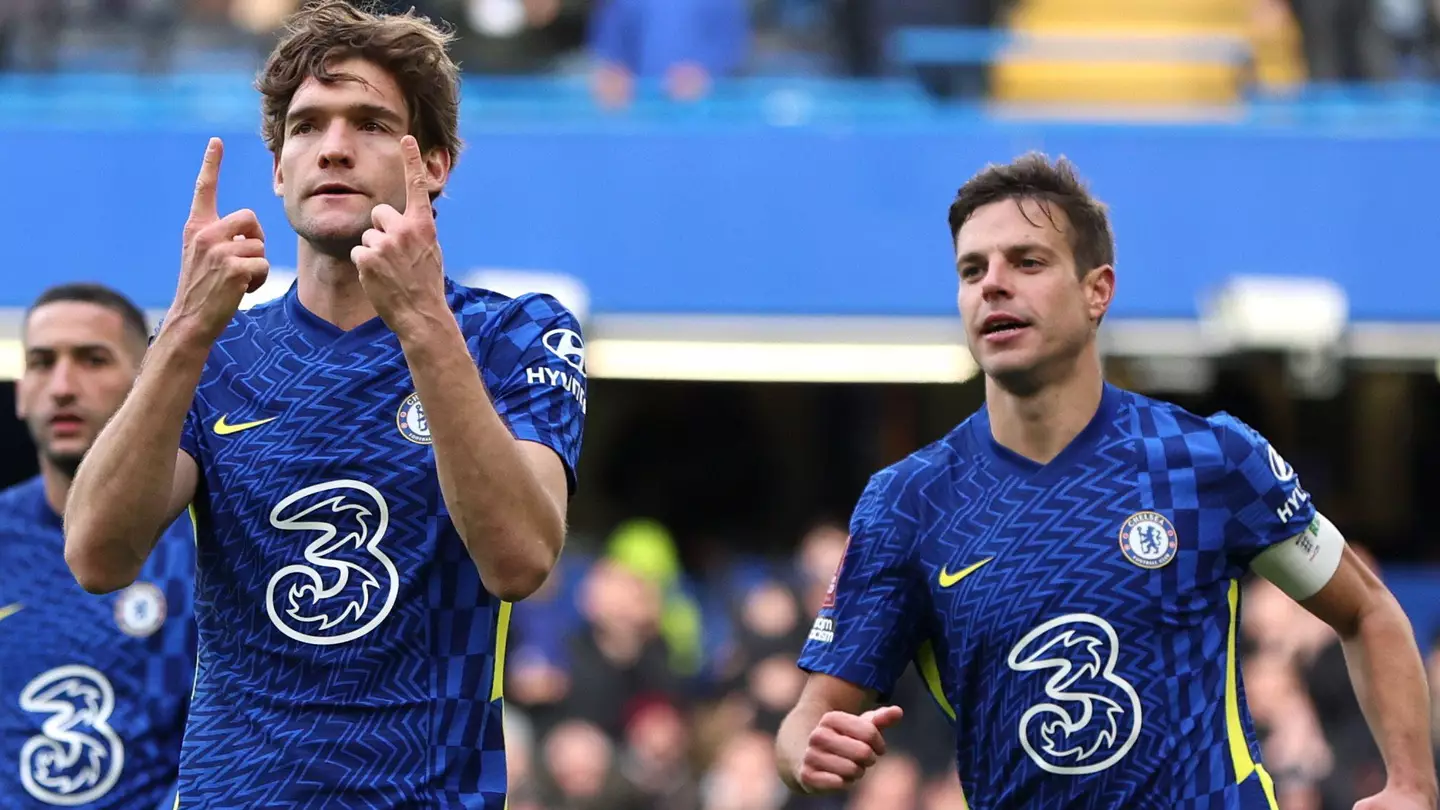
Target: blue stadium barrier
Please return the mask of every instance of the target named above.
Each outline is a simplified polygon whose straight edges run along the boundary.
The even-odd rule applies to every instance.
[[[1194,124],[1014,120],[993,117],[976,108],[933,104],[904,82],[863,84],[775,79],[722,85],[711,102],[676,106],[652,96],[626,115],[598,111],[580,80],[467,83],[462,132],[469,145],[439,206],[441,232],[452,273],[494,266],[571,274],[588,285],[593,312],[950,315],[956,290],[944,213],[958,185],[980,167],[1033,148],[1074,158],[1112,211],[1119,242],[1117,318],[1195,317],[1200,299],[1234,273],[1334,278],[1347,292],[1353,321],[1440,321],[1440,277],[1424,261],[1433,252],[1428,199],[1440,182],[1440,101],[1419,93],[1374,99],[1266,99],[1237,120]],[[254,207],[269,235],[272,263],[289,267],[296,256],[279,203],[271,192],[271,158],[258,139],[258,103],[246,76],[230,74],[146,80],[132,77],[6,78],[0,87],[0,217],[12,234],[0,306],[22,306],[50,282],[87,277],[118,284],[149,306],[164,307],[173,295],[179,236],[206,136],[221,135],[228,144],[219,198],[223,208]]]

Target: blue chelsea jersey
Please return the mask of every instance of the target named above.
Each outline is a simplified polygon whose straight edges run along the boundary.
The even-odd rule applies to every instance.
[[[344,332],[304,309],[293,285],[286,296],[237,314],[210,354],[183,431],[182,449],[197,461],[202,477],[195,503],[199,552],[196,609],[199,632],[198,677],[182,756],[181,808],[503,808],[506,791],[501,684],[509,605],[488,594],[449,516],[438,482],[429,427],[396,335],[378,318]],[[586,403],[583,339],[574,316],[549,295],[508,297],[447,282],[446,296],[497,414],[516,439],[544,444],[561,458],[573,491]]]
[[[800,666],[887,694],[912,660],[941,708],[953,720],[958,772],[971,810],[1114,808],[1180,810],[1274,808],[1273,787],[1260,762],[1235,654],[1240,582],[1257,553],[1303,532],[1314,517],[1313,505],[1290,465],[1254,430],[1224,413],[1204,419],[1171,405],[1108,386],[1091,424],[1056,458],[1042,466],[995,443],[984,408],[942,439],[875,475],[855,507],[845,559],[802,653]]]
[[[39,477],[0,493],[0,810],[36,810],[58,806],[116,810],[167,810],[173,804],[184,724],[193,680],[196,642],[191,607],[195,559],[194,537],[188,516],[165,530],[134,584],[118,592],[101,596],[85,593],[64,562],[62,522],[47,500]]]

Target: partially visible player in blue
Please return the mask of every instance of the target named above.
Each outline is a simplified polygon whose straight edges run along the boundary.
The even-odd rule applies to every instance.
[[[268,271],[263,234],[252,211],[217,214],[221,143],[207,147],[187,224],[177,297],[157,334],[135,392],[101,436],[78,478],[67,524],[67,559],[83,587],[101,593],[127,586],[151,551],[140,539],[193,502],[198,528],[198,676],[182,754],[180,808],[503,808],[507,791],[501,689],[509,607],[541,586],[560,555],[585,417],[584,348],[576,318],[551,296],[530,294],[514,298],[454,284],[444,276],[433,205],[458,157],[458,72],[441,31],[414,15],[373,16],[339,0],[327,0],[297,13],[260,75],[263,134],[275,157],[273,183],[298,238],[297,282],[281,298],[238,312],[243,293],[260,285]]]
[[[1129,810],[1275,810],[1274,786],[1262,767],[1235,656],[1240,580],[1252,571],[1267,578],[1337,630],[1344,642],[1351,675],[1389,769],[1386,790],[1356,806],[1365,810],[1434,810],[1437,792],[1426,725],[1428,699],[1412,628],[1397,603],[1313,505],[1293,470],[1261,436],[1228,414],[1203,417],[1105,383],[1095,336],[1115,292],[1114,241],[1104,207],[1091,198],[1069,164],[1030,154],[1009,165],[989,167],[962,187],[948,214],[958,267],[959,306],[970,350],[985,375],[986,404],[947,435],[873,476],[852,515],[850,546],[798,663],[812,675],[777,739],[782,776],[797,791],[844,790],[886,751],[882,732],[902,718],[898,706],[878,707],[911,660],[954,725],[958,774],[972,810],[1115,808]]]
[[[119,409],[139,370],[148,332],[144,314],[130,301],[110,288],[89,284],[64,284],[45,291],[27,311],[23,326],[24,370],[17,384],[17,414],[25,423],[38,450],[40,475],[0,493],[0,810],[70,807],[152,810],[173,805],[184,725],[193,680],[196,642],[191,610],[195,560],[194,535],[188,517],[174,521],[155,543],[155,550],[129,587],[104,597],[85,593],[65,566],[62,521],[75,472],[104,424]]]

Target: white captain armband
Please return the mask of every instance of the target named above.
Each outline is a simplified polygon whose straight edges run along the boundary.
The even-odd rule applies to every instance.
[[[1299,601],[1312,597],[1326,585],[1339,567],[1346,541],[1333,523],[1317,512],[1305,531],[1265,550],[1254,559],[1251,566],[1253,571],[1273,583],[1294,600]]]

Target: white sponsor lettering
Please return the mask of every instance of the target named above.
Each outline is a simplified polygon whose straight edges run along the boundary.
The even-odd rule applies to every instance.
[[[526,369],[526,379],[528,384],[541,384],[563,389],[571,394],[579,403],[582,413],[586,413],[587,407],[587,397],[585,384],[580,376],[567,373],[546,367],[533,367]]]
[[[809,634],[809,640],[817,642],[827,644],[832,642],[834,638],[834,623],[832,619],[822,617],[818,617],[815,621]]]
[[[1283,505],[1275,510],[1278,519],[1283,523],[1289,522],[1296,514],[1302,505],[1310,501],[1310,494],[1298,484],[1291,492]]]

